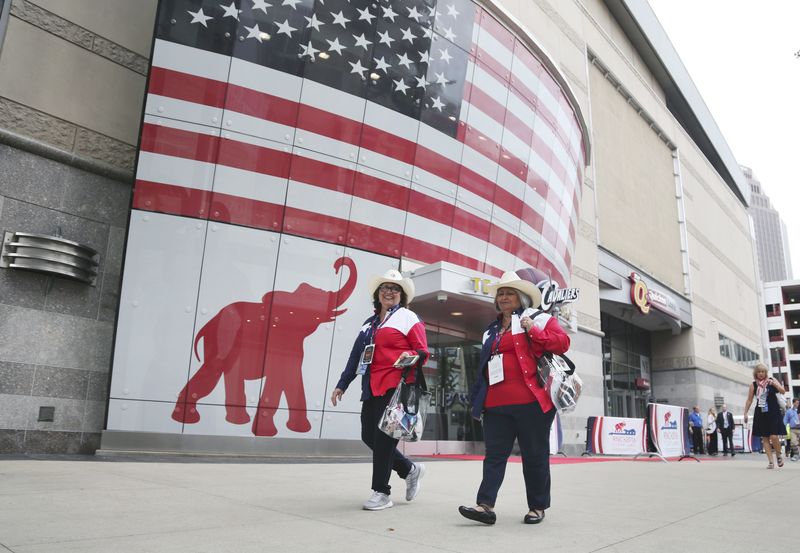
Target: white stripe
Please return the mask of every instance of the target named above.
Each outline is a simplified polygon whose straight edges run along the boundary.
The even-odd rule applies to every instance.
[[[478,195],[463,187],[458,187],[457,199],[465,204],[465,207],[470,206],[470,212],[479,213],[482,218],[486,218],[485,216],[491,214],[492,208],[492,202]]]
[[[226,194],[280,205],[284,205],[288,179],[221,165],[217,165],[214,183],[214,192]]]
[[[389,156],[375,152],[366,148],[360,148],[359,162],[364,165],[385,173],[410,180],[414,167],[410,164],[404,162]]]
[[[201,190],[211,190],[214,176],[214,164],[159,154],[141,151],[139,155],[136,177],[137,179]]]
[[[383,131],[388,131],[395,135],[412,142],[416,142],[419,132],[419,121],[413,118],[405,116],[395,111],[373,102],[367,102],[364,114],[364,123]]]
[[[224,114],[225,128],[245,135],[249,135],[290,145],[295,141],[295,127],[280,124],[264,119],[243,114],[229,110],[225,110]]]
[[[478,46],[503,66],[506,70],[510,71],[512,64],[513,52],[509,50],[499,41],[485,28],[481,28],[478,38]]]
[[[473,171],[493,183],[495,183],[498,169],[498,165],[470,147],[465,144],[463,148],[462,165]]]
[[[427,125],[420,125],[417,143],[422,146],[456,163],[460,164],[463,151],[463,143]]]
[[[156,126],[161,126],[183,130],[205,135],[220,137],[220,129],[201,125],[185,121],[159,117],[145,114],[144,123]]]
[[[518,234],[521,221],[520,219],[514,216],[504,209],[495,204],[493,208],[491,220],[493,224],[495,224],[504,230],[514,235]]]
[[[414,175],[413,180],[414,184],[420,185],[438,192],[451,199],[456,197],[457,185],[434,174],[414,166]]]
[[[352,196],[339,192],[296,181],[290,180],[286,197],[286,206],[340,219],[348,220],[351,206]]]
[[[474,128],[479,134],[485,136],[494,143],[499,145],[502,139],[503,129],[503,125],[492,118],[474,105],[470,104],[469,107],[467,124]]]
[[[506,106],[509,89],[506,83],[500,81],[490,72],[477,65],[476,65],[473,73],[468,82],[473,86],[479,89],[502,106]]]
[[[348,118],[360,123],[364,120],[366,105],[366,100],[357,97],[348,93],[316,82],[308,79],[303,79],[301,102],[306,105],[335,114],[339,116]]]
[[[457,229],[453,228],[450,243],[450,250],[456,253],[475,259],[481,263],[485,261],[488,246],[486,241],[463,232]]]
[[[224,82],[228,81],[229,70],[231,63],[231,57],[158,39],[156,39],[154,47],[152,61],[153,66],[159,67],[219,81]]]
[[[222,125],[223,111],[221,108],[212,107],[204,105],[154,94],[147,94],[145,109],[145,113],[150,114],[156,117],[165,117],[178,120],[195,122],[196,123],[218,128]]]
[[[405,224],[406,212],[395,208],[356,196],[353,197],[349,220],[358,223],[371,227],[378,228],[395,233],[403,236]]]
[[[295,144],[305,149],[314,150],[331,156],[338,157],[352,161],[356,161],[359,151],[358,147],[348,143],[339,141],[328,137],[297,128],[295,136]]]
[[[259,92],[265,93],[291,101],[296,103],[300,96],[304,81],[299,77],[234,57],[231,62],[230,75],[230,83],[236,85]]]
[[[293,153],[298,156],[315,160],[327,164],[353,171],[356,169],[356,164],[336,157],[327,155],[319,151],[300,148],[294,148]],[[303,162],[298,160],[299,164]]]

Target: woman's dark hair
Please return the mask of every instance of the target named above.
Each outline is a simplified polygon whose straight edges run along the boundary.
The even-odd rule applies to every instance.
[[[373,294],[373,306],[375,310],[380,310],[381,304],[379,298],[379,293],[380,286],[384,283],[381,283],[376,289]],[[405,292],[401,286],[401,293],[400,306],[403,307],[407,307],[407,296]]]

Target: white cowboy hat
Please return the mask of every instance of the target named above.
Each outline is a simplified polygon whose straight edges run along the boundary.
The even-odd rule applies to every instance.
[[[410,304],[415,294],[415,287],[413,281],[407,278],[404,278],[400,272],[394,269],[391,269],[386,271],[383,275],[375,275],[370,278],[368,286],[370,292],[370,296],[373,296],[375,292],[382,283],[393,283],[399,285],[405,293],[406,297],[406,305]]]
[[[498,289],[503,288],[511,288],[519,291],[529,296],[532,302],[532,307],[537,308],[541,303],[542,298],[540,289],[533,283],[520,277],[515,271],[508,271],[503,274],[498,282],[487,285],[488,291],[491,296],[495,297]]]

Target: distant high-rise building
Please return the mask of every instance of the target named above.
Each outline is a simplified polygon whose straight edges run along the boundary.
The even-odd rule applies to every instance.
[[[789,280],[793,278],[786,227],[777,210],[772,207],[770,199],[765,193],[760,183],[754,176],[752,169],[748,167],[740,166],[750,186],[751,196],[749,211],[754,223],[758,261],[761,278],[763,282]]]

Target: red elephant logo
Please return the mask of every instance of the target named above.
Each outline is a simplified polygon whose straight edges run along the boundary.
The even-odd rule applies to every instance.
[[[667,411],[664,416],[664,424],[667,425],[669,424],[671,416],[671,411]]]
[[[296,432],[308,432],[312,427],[307,417],[306,402],[302,373],[304,340],[316,331],[321,324],[332,321],[347,310],[338,308],[347,301],[355,288],[357,277],[356,265],[349,257],[341,257],[334,262],[333,266],[337,274],[343,265],[349,269],[348,279],[339,291],[325,291],[302,282],[293,292],[275,291],[266,293],[260,302],[236,302],[224,307],[198,331],[194,343],[195,356],[200,360],[197,348],[199,341],[203,340],[203,363],[180,393],[172,417],[175,421],[192,424],[201,420],[196,403],[211,393],[223,377],[225,388],[226,421],[236,424],[247,424],[251,419],[245,408],[246,402],[244,384],[246,380],[265,379],[252,428],[256,436],[275,436],[277,432],[273,419],[281,398],[285,394],[290,414],[286,427]]]
[[[626,425],[626,423],[624,422],[620,422],[616,424],[615,425],[615,432],[622,432],[624,429]]]

